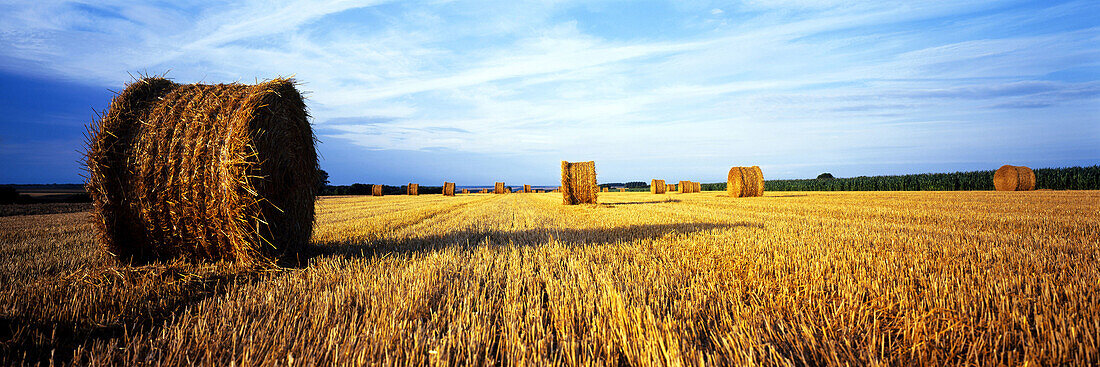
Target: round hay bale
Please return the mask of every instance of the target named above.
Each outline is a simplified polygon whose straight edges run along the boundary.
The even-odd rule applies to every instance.
[[[1017,190],[1019,175],[1018,171],[1015,166],[1005,165],[995,171],[993,179],[995,188],[998,191],[1015,191]]]
[[[134,82],[113,99],[106,114],[89,128],[87,189],[94,202],[93,219],[98,244],[123,262],[132,264],[180,257],[192,260],[226,260],[252,264],[268,264],[308,247],[314,219],[314,204],[319,174],[313,134],[304,102],[292,79],[278,79],[258,84],[180,85],[162,78],[147,78]]]
[[[1017,176],[1017,191],[1030,191],[1036,189],[1036,177],[1034,171],[1028,167],[1022,166],[1016,166]]]
[[[665,194],[667,188],[664,180],[652,179],[650,187],[651,194]]]
[[[597,174],[595,168],[594,161],[580,162],[572,162],[562,161],[561,166],[562,183],[563,205],[591,204],[596,204],[598,200],[598,192],[607,192],[607,188],[599,188],[597,180]]]

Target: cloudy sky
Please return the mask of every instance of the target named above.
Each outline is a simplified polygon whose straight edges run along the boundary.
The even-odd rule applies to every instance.
[[[446,179],[472,185],[503,180],[511,184],[555,184],[561,160],[596,160],[601,183],[659,178],[720,182],[731,165],[760,165],[768,178],[805,178],[829,171],[837,177],[989,169],[1008,163],[1040,167],[1100,164],[1100,8],[1098,1],[733,1],[295,1],[67,1],[35,0],[0,3],[0,183],[80,182],[84,127],[135,74],[164,74],[180,83],[252,82],[279,76],[296,76],[307,95],[324,168],[335,183],[439,183]]]

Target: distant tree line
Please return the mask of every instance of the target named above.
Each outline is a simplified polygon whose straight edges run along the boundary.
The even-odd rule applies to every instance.
[[[886,176],[863,176],[848,178],[832,178],[831,174],[824,173],[816,179],[767,180],[764,187],[768,191],[953,191],[976,190],[994,190],[993,181],[994,170],[946,173],[933,173]],[[1083,167],[1047,168],[1035,169],[1038,189],[1065,190],[1100,190],[1100,166]],[[726,183],[701,184],[704,191],[725,190]]]
[[[628,189],[635,188],[644,188],[648,189],[648,184],[644,182],[632,181],[633,182],[620,183],[622,182],[608,183],[602,183],[597,186],[603,188],[624,187]]]
[[[341,195],[371,195],[371,184],[366,184],[356,183],[351,185],[327,185],[320,191],[320,195],[324,196]],[[404,185],[399,186],[383,185],[383,195],[406,195],[408,186]],[[420,185],[417,190],[419,194],[442,194],[442,186],[428,186]]]
[[[765,180],[766,191],[943,191],[994,190],[992,178],[995,170],[979,171],[944,173],[932,173],[885,176],[863,176],[848,178],[835,178],[829,173],[823,173],[815,179]],[[1066,190],[1100,190],[1100,165],[1084,167],[1046,168],[1035,169],[1037,189]],[[370,184],[337,185],[328,185],[327,174],[323,173],[320,195],[371,195]],[[634,181],[623,183],[602,183],[599,187],[625,187],[630,191],[648,191],[649,186],[647,182]],[[383,185],[383,194],[388,195],[404,195],[407,187]],[[702,191],[725,191],[726,182],[701,184]],[[423,194],[442,194],[442,186],[419,186],[418,193]]]

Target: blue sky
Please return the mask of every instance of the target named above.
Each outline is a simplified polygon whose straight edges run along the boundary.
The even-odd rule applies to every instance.
[[[1041,167],[1100,164],[1100,8],[1100,2],[820,1],[408,1],[103,1],[81,2],[38,0],[0,3],[0,183],[80,183],[84,127],[136,73],[164,74],[180,83],[245,82],[294,75],[307,95],[324,168],[334,183],[437,183],[447,179],[469,186],[503,180],[511,184],[555,184],[561,160],[596,160],[601,183],[658,178],[719,182],[734,165],[760,165],[768,178],[807,178],[828,171],[839,177],[991,169],[1007,163]]]

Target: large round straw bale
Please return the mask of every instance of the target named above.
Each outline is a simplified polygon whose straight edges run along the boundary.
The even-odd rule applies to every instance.
[[[382,196],[384,195],[383,190],[383,185],[379,184],[376,184],[372,185],[372,196]]]
[[[1016,191],[1018,184],[1018,172],[1015,166],[1009,165],[1004,165],[994,172],[994,186],[997,191]]]
[[[1029,191],[1036,189],[1036,177],[1033,170],[1024,166],[1020,166],[1004,165],[994,172],[994,186],[997,191]]]
[[[596,204],[600,190],[597,181],[594,161],[580,162],[570,162],[562,161],[561,168],[562,181],[561,191],[563,195],[563,204],[567,205],[586,204]]]
[[[244,263],[265,263],[295,253],[308,245],[314,218],[314,204],[319,174],[314,138],[303,99],[291,79],[278,79],[258,84],[180,85],[162,78],[147,78],[134,82],[113,99],[106,114],[90,128],[87,161],[88,177],[87,188],[94,202],[93,218],[98,243],[124,263],[144,263],[152,260],[175,258],[229,260]]]
[[[418,184],[416,183],[409,183],[406,187],[407,195],[416,196],[418,196]]]
[[[446,196],[455,196],[455,184],[452,182],[445,182],[443,186],[443,195]],[[463,192],[464,194],[468,192],[464,188]]]
[[[653,179],[650,186],[652,194],[664,194],[666,191],[666,185],[664,180]]]

